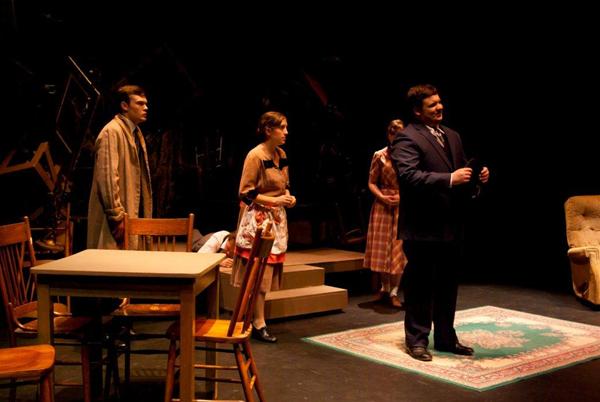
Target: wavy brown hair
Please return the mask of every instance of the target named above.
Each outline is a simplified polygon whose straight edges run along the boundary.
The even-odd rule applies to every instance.
[[[288,119],[281,113],[273,111],[269,111],[261,115],[256,132],[260,139],[264,141],[266,138],[266,132],[268,128],[276,128],[281,126],[283,122]]]

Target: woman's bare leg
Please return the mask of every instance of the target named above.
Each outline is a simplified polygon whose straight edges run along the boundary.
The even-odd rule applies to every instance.
[[[266,326],[265,315],[264,310],[266,293],[260,291],[256,297],[255,305],[254,309],[253,322],[254,327],[258,329],[262,328]]]

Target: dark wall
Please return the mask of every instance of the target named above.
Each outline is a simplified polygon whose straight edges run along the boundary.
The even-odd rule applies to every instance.
[[[468,153],[487,162],[493,177],[472,218],[468,238],[468,276],[475,279],[524,283],[565,288],[569,286],[563,206],[567,196],[600,192],[595,163],[598,138],[596,123],[597,63],[592,51],[594,32],[584,10],[545,10],[542,14],[507,8],[469,10],[477,17],[452,19],[441,10],[433,19],[429,10],[329,10],[301,9],[292,21],[288,11],[273,10],[252,19],[244,17],[244,9],[232,14],[218,11],[144,7],[124,19],[115,19],[113,9],[98,1],[90,11],[52,5],[17,2],[16,14],[5,19],[11,43],[5,64],[13,74],[3,78],[5,105],[10,104],[8,126],[15,136],[3,137],[3,148],[14,145],[20,137],[51,136],[56,109],[67,74],[66,55],[73,55],[87,70],[104,94],[123,77],[147,86],[152,110],[144,130],[155,153],[155,167],[167,134],[177,150],[175,170],[163,182],[171,186],[165,213],[177,214],[193,209],[203,232],[234,226],[237,186],[244,155],[255,142],[252,135],[258,115],[271,107],[282,111],[289,116],[290,135],[287,147],[291,162],[292,184],[301,204],[319,201],[319,152],[324,144],[334,144],[340,156],[337,165],[356,188],[365,188],[371,152],[384,146],[384,131],[389,119],[406,116],[402,96],[415,83],[430,82],[439,87],[446,109],[446,124],[460,131]],[[329,98],[325,106],[306,82],[306,72],[319,81]],[[93,125],[95,133],[111,115],[101,105]],[[76,200],[85,210],[87,187],[81,179]],[[215,141],[222,136],[225,150],[220,160],[215,160]],[[205,149],[209,155],[198,164],[196,156]]]

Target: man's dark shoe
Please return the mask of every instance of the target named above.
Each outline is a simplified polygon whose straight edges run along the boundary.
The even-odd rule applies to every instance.
[[[269,333],[266,326],[261,328],[262,329],[258,329],[252,325],[252,336],[253,338],[264,342],[273,343],[277,342],[277,338]]]
[[[407,347],[407,351],[409,355],[415,359],[422,361],[430,361],[432,360],[432,356],[426,347],[420,346],[415,346],[413,347]]]
[[[453,353],[454,354],[468,356],[472,356],[474,353],[474,349],[470,347],[461,344],[457,341],[454,345],[450,346],[439,346],[438,348],[437,344],[434,349],[438,351],[445,352]]]

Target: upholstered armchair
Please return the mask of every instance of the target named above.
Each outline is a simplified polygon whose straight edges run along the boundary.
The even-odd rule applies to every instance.
[[[595,305],[600,306],[600,195],[571,196],[565,203],[566,228],[568,245],[568,254],[571,268],[573,289],[576,296]]]

